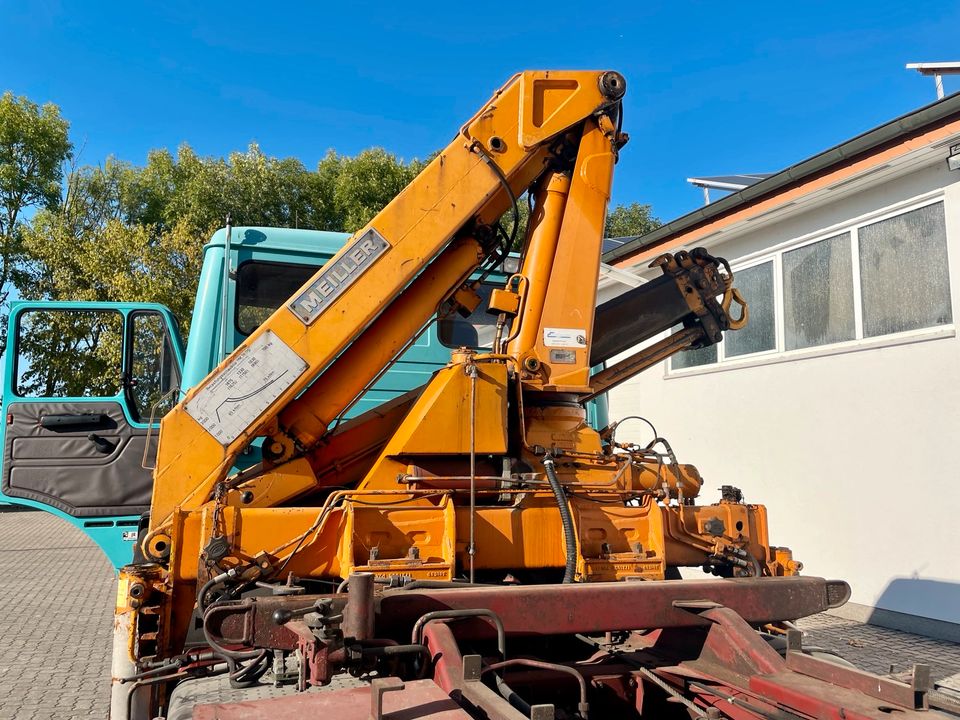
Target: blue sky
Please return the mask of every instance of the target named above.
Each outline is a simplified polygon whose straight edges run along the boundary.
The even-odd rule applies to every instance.
[[[628,78],[624,129],[632,135],[616,173],[614,202],[648,201],[664,221],[698,207],[701,193],[684,182],[687,176],[778,170],[934,99],[933,80],[903,69],[906,62],[960,60],[960,4],[952,2],[711,3],[427,3],[413,2],[297,3],[137,2],[115,3],[0,0],[0,17],[6,27],[0,47],[0,88],[61,105],[84,163],[101,163],[109,154],[141,164],[149,149],[188,142],[202,154],[221,155],[256,141],[271,155],[299,157],[309,168],[330,148],[348,154],[379,145],[405,158],[423,156],[447,143],[461,123],[513,72],[527,68],[615,68]],[[960,90],[960,78],[947,78],[947,92]]]

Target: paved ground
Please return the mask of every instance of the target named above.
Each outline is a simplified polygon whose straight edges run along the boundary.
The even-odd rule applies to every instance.
[[[821,614],[798,621],[798,626],[805,631],[804,645],[822,647],[834,651],[861,669],[880,674],[892,672],[898,673],[911,670],[914,664],[926,664],[930,666],[932,679],[960,691],[960,644],[939,641],[913,634],[874,626],[825,614]]]
[[[0,719],[32,720],[106,717],[109,698],[110,654],[116,586],[111,565],[91,541],[66,522],[43,512],[0,512]]]
[[[106,717],[109,693],[110,653],[115,584],[112,568],[96,547],[81,533],[68,524],[43,512],[0,512],[0,720],[65,720]],[[953,675],[952,683],[960,689],[960,646],[824,615],[802,620],[801,627],[809,633],[804,643],[832,649],[864,669],[882,673],[910,668],[914,663],[930,664],[937,681]]]

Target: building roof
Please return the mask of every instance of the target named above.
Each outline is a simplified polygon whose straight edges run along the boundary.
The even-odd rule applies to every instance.
[[[604,243],[603,263],[613,263],[658,244],[673,235],[695,227],[768,196],[838,165],[850,162],[854,158],[868,153],[960,113],[960,92],[908,113],[789,167],[762,180],[661,226],[652,232],[639,236],[611,239]]]

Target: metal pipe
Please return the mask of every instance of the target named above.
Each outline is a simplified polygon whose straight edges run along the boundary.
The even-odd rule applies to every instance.
[[[223,263],[222,288],[221,298],[222,302],[222,319],[221,328],[220,359],[224,360],[230,352],[228,348],[228,335],[232,320],[228,310],[230,295],[230,261],[232,234],[231,218],[228,213],[226,220],[226,228]]]
[[[467,548],[469,563],[469,580],[472,585],[475,581],[475,557],[476,553],[475,540],[476,487],[476,392],[477,368],[475,364],[470,364],[469,369],[471,393],[470,412],[470,501],[469,524],[469,543]]]
[[[697,713],[699,717],[706,718],[707,716],[704,710],[685,697],[678,691],[663,680],[649,669],[644,667],[641,667],[636,671],[662,689],[674,699]]]
[[[512,666],[523,666],[555,671],[571,675],[577,680],[580,687],[580,701],[578,709],[582,717],[586,719],[589,713],[589,705],[587,699],[587,687],[586,682],[582,674],[573,667],[525,658],[517,658],[492,664],[483,669],[484,673]]]
[[[123,720],[133,720],[134,716],[134,695],[136,691],[146,686],[177,679],[181,679],[187,677],[188,673],[184,671],[172,675],[152,678],[137,681],[131,685],[127,694],[125,706],[126,715],[123,717],[119,714],[115,715],[119,718]],[[115,717],[112,711],[110,718]]]
[[[373,573],[367,572],[358,572],[349,574],[347,591],[348,599],[343,611],[343,620],[341,626],[344,637],[350,637],[360,641],[372,638],[374,634],[374,591],[375,577]]]
[[[419,580],[415,580],[401,586],[396,589],[401,591],[419,589],[434,589],[457,588],[462,588],[469,584],[462,581]]]
[[[419,618],[414,625],[411,636],[413,644],[422,644],[422,629],[429,623],[435,620],[448,619],[461,619],[477,617],[483,617],[489,619],[497,631],[498,650],[501,656],[506,658],[505,643],[506,634],[503,623],[497,614],[491,610],[484,608],[470,608],[466,609],[440,610],[426,613]]]
[[[369,647],[365,647],[360,650],[362,654],[368,656],[389,656],[413,654],[421,654],[429,656],[427,648],[421,644],[413,644],[401,645],[389,645]]]

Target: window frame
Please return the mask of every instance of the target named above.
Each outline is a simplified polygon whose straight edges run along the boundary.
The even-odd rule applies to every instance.
[[[773,350],[729,357],[725,353],[725,341],[718,343],[716,362],[684,368],[673,368],[672,358],[664,362],[664,377],[668,379],[741,368],[906,344],[955,336],[956,317],[949,323],[871,337],[864,337],[864,320],[860,265],[859,232],[861,227],[885,221],[938,203],[942,205],[945,220],[948,220],[946,199],[942,188],[780,243],[770,248],[748,254],[731,264],[734,273],[770,261],[774,264],[774,302],[776,346]],[[790,350],[786,350],[784,317],[785,303],[783,283],[783,255],[788,252],[826,240],[843,233],[849,233],[853,298],[854,327],[855,337],[850,340]],[[952,308],[955,301],[955,286],[950,268],[950,248],[947,236],[944,251],[948,272],[947,285]]]
[[[149,424],[149,417],[144,418],[134,396],[133,389],[131,385],[133,371],[134,353],[134,325],[137,318],[143,316],[155,316],[159,319],[163,332],[163,341],[169,347],[177,376],[176,389],[179,393],[182,388],[182,368],[176,361],[176,346],[175,339],[171,334],[171,329],[165,315],[156,309],[134,309],[127,315],[124,337],[123,367],[122,371],[123,383],[122,393],[127,404],[129,414],[133,423],[143,425]],[[153,408],[145,408],[149,413]]]
[[[99,399],[112,400],[126,400],[126,391],[124,378],[126,373],[126,353],[127,331],[124,313],[119,310],[107,308],[73,308],[55,307],[51,308],[35,307],[29,307],[17,313],[13,348],[14,354],[12,366],[12,377],[8,384],[11,394],[18,399],[31,400],[54,400],[61,401]],[[101,312],[105,314],[114,314],[120,319],[119,328],[121,345],[119,374],[117,382],[117,392],[112,395],[66,395],[60,396],[30,395],[22,393],[19,380],[21,352],[21,338],[22,322],[24,317],[36,312],[79,313]]]

